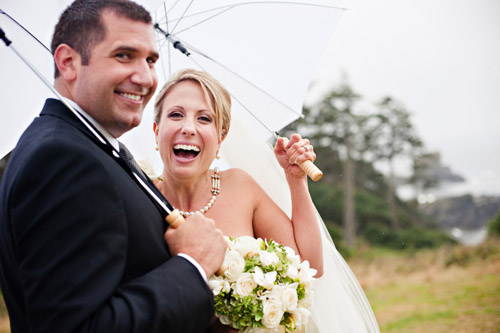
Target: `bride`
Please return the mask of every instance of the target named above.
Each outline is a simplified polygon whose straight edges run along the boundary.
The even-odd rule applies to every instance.
[[[292,135],[288,143],[279,137],[273,151],[254,142],[251,146],[236,137],[253,140],[244,133],[246,129],[238,118],[230,119],[231,100],[227,91],[207,73],[189,69],[176,72],[158,94],[154,108],[154,131],[158,149],[164,166],[161,176],[154,181],[156,185],[174,207],[180,210],[184,216],[200,212],[215,220],[217,226],[226,235],[234,238],[245,235],[265,239],[272,239],[293,249],[316,270],[315,299],[312,311],[312,319],[305,332],[379,332],[378,326],[370,306],[360,286],[347,265],[335,248],[314,206],[308,190],[307,177],[297,164],[305,160],[315,161],[316,156],[308,140],[297,134]],[[224,154],[225,160],[231,162],[231,156],[236,158],[243,168],[233,168],[222,171],[209,169],[219,154]],[[214,331],[232,331],[219,323],[214,325]],[[227,137],[228,147],[220,148]],[[228,135],[230,122],[234,135]],[[266,161],[272,156],[274,151],[274,160]]]

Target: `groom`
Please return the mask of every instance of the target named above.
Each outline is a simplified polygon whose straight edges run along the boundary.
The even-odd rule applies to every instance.
[[[138,172],[139,180],[133,173],[130,163],[120,158],[118,137],[139,124],[144,108],[156,89],[157,80],[153,65],[158,58],[149,12],[130,0],[76,0],[61,16],[53,37],[52,49],[56,66],[55,88],[85,119],[78,119],[60,100],[48,99],[41,113],[22,135],[10,158],[0,189],[0,282],[9,313],[12,332],[199,332],[207,329],[213,314],[213,296],[206,283],[206,277],[214,273],[222,262],[226,246],[221,233],[211,220],[199,214],[189,218],[179,229],[166,228],[165,213],[152,198],[151,192],[163,199],[151,182]]]

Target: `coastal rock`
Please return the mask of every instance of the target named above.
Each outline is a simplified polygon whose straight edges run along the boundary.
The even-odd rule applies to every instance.
[[[458,228],[468,230],[478,229],[486,226],[491,219],[497,215],[500,210],[500,196],[482,196],[476,197],[469,195],[439,199],[431,203],[423,204],[420,206],[425,216],[432,219],[440,226],[445,229]]]

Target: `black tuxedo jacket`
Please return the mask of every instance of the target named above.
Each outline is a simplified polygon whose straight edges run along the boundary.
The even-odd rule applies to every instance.
[[[12,332],[165,332],[201,332],[206,330],[213,315],[213,295],[195,267],[184,258],[170,255],[164,237],[166,226],[164,214],[132,177],[127,165],[113,155],[110,148],[100,143],[60,101],[48,99],[41,113],[25,131],[12,154],[4,174],[0,190],[0,282],[10,316]]]

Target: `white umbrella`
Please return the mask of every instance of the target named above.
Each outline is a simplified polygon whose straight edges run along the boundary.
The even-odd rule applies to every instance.
[[[260,143],[303,114],[302,107],[309,83],[333,30],[343,11],[342,2],[337,0],[293,1],[257,1],[213,0],[209,1],[166,1],[154,13],[154,19],[162,30],[168,33],[171,40],[180,41],[190,53],[189,57],[176,50],[163,34],[159,34],[159,44],[161,56],[158,68],[159,78],[165,78],[178,69],[190,67],[207,71],[219,80],[230,92],[233,100],[232,114],[234,119],[228,137],[222,146],[221,153],[224,161],[231,166],[247,169],[248,163],[241,160],[241,156],[233,157],[232,150],[252,149],[248,143],[256,140]],[[161,162],[154,150],[154,141],[151,129],[152,117],[151,104],[139,128],[125,135],[123,139],[138,158],[152,160],[157,171],[161,171]],[[241,136],[241,126],[251,128],[251,136]]]
[[[155,22],[173,38],[181,41],[192,54],[188,57],[174,49],[162,34],[158,34],[158,44],[162,55],[158,70],[161,85],[173,71],[187,67],[202,69],[212,74],[228,88],[233,98],[233,115],[247,126],[252,126],[252,141],[257,136],[264,140],[301,115],[302,105],[311,77],[333,30],[342,12],[342,2],[337,0],[293,1],[172,1],[144,0],[140,2],[152,12]],[[24,129],[41,108],[44,98],[51,93],[41,84],[21,61],[9,53],[8,49],[2,46],[0,52],[2,58],[0,88],[5,95],[1,112],[0,135],[0,157],[9,152]],[[60,13],[72,1],[68,0],[51,0],[42,2],[12,1],[1,5],[0,9],[18,21],[44,44],[49,45],[52,31]],[[19,27],[4,15],[0,15],[0,26],[10,35],[14,45],[51,81],[53,66],[50,53],[46,51],[26,33],[18,33]],[[154,141],[151,128],[152,118],[152,103],[150,103],[140,127],[122,137],[138,159],[150,159],[158,170],[161,162],[154,153]],[[232,141],[231,130],[225,147]]]

